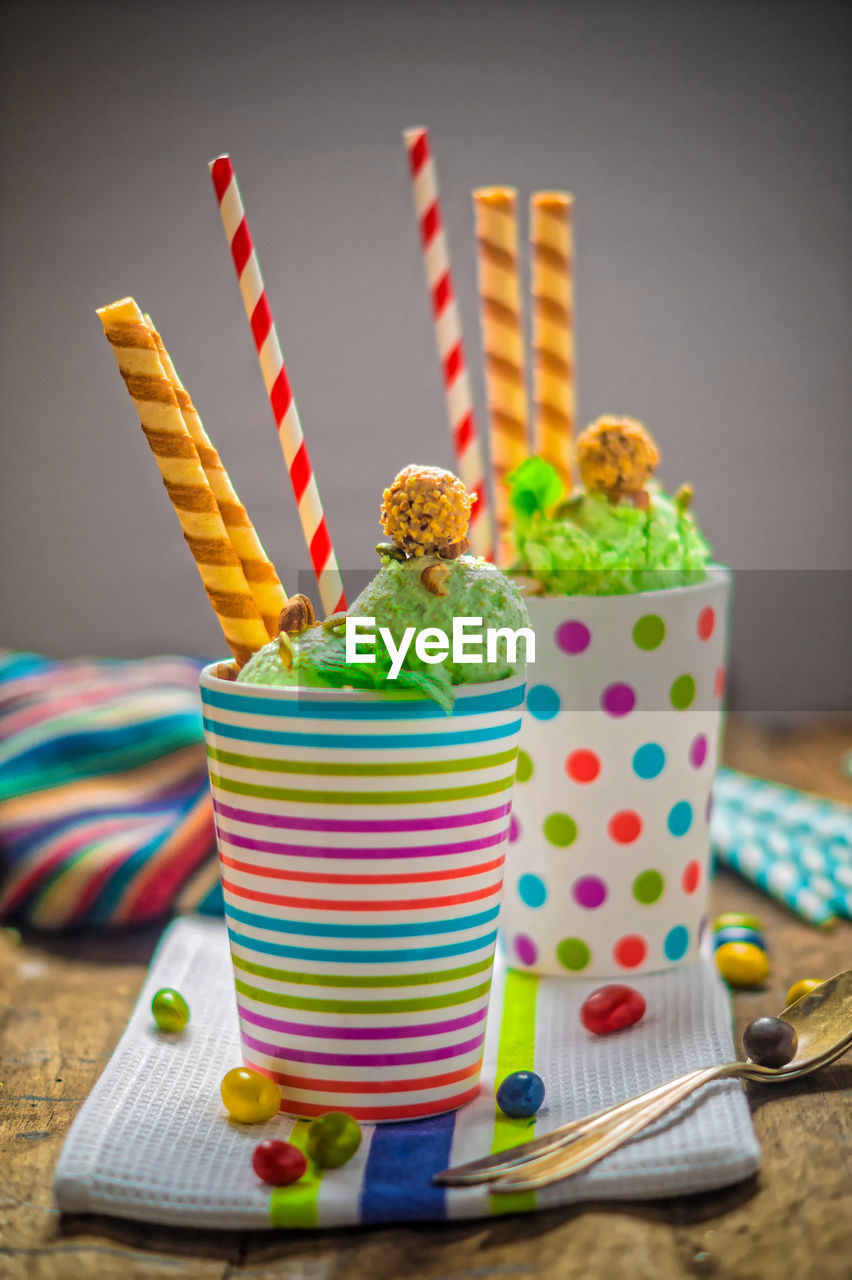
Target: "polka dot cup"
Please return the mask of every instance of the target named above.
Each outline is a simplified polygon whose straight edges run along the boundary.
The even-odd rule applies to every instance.
[[[605,978],[666,969],[694,956],[706,905],[710,792],[715,767],[723,697],[730,573],[717,568],[699,585],[621,596],[532,598],[528,603],[536,638],[536,662],[528,668],[526,705],[517,773],[500,925],[510,964],[530,972]]]

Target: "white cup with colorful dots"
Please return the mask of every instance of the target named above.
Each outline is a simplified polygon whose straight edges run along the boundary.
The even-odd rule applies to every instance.
[[[510,966],[535,973],[607,978],[667,969],[695,957],[706,909],[709,850],[709,805],[718,747],[724,693],[730,572],[715,566],[699,584],[626,595],[534,597],[527,602],[536,638],[535,664],[529,667],[501,915],[501,933]]]

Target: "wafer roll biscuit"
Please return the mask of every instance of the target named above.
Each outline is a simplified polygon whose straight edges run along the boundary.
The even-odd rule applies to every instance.
[[[241,562],[250,589],[271,639],[279,633],[278,620],[287,600],[287,595],[246,511],[233,488],[230,478],[208,436],[190,396],[179,379],[159,333],[153,325],[150,316],[145,316],[156,346],[163,370],[172,387],[185,424],[193,440],[203,469],[213,491],[229,538]]]
[[[498,563],[505,564],[512,558],[509,497],[505,477],[527,457],[527,406],[524,369],[524,346],[518,248],[518,232],[515,190],[507,188],[487,188],[474,191],[481,325],[490,431],[492,465],[495,483],[495,512],[498,534]]]
[[[533,374],[533,395],[535,426],[535,450],[557,469],[569,493],[572,486],[572,442],[575,424],[575,358],[573,316],[572,211],[573,197],[563,192],[537,192],[531,197],[530,214]]]
[[[196,447],[184,422],[175,393],[163,369],[155,341],[135,301],[127,298],[97,311],[149,443],[209,597],[237,663],[241,666],[251,654],[268,642],[268,634],[251,593],[239,557],[230,542],[214,494],[201,465]]]

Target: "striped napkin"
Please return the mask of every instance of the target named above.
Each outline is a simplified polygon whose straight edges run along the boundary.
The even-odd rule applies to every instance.
[[[477,1098],[456,1112],[424,1120],[363,1126],[362,1146],[349,1164],[337,1170],[310,1169],[300,1182],[274,1190],[260,1181],[251,1170],[251,1154],[258,1141],[276,1136],[304,1143],[307,1123],[280,1116],[256,1127],[230,1123],[218,1093],[223,1074],[241,1061],[233,978],[224,923],[187,918],[173,924],[164,937],[127,1028],[100,1080],[74,1120],[56,1168],[54,1190],[63,1212],[108,1214],[158,1223],[216,1228],[323,1228],[360,1223],[471,1218],[530,1211],[589,1200],[651,1198],[708,1190],[747,1178],[758,1169],[760,1155],[742,1086],[735,1081],[716,1082],[670,1113],[646,1134],[577,1176],[539,1192],[496,1197],[483,1188],[448,1190],[432,1185],[433,1172],[511,1146],[557,1126],[622,1100],[694,1069],[733,1058],[729,997],[708,954],[666,973],[635,977],[649,1008],[642,1022],[622,1035],[595,1038],[583,1029],[577,1012],[596,980],[544,978],[507,970],[498,955],[492,989],[481,1088]],[[494,1082],[520,1068],[537,1070],[546,1084],[545,1106],[535,1120],[510,1120],[496,1111]],[[157,1034],[149,1011],[153,992],[165,985],[179,988],[192,1008],[189,1026],[181,1036]]]

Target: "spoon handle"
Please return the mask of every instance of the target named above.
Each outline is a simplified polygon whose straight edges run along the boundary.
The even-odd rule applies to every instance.
[[[695,1072],[672,1083],[665,1092],[641,1106],[621,1115],[607,1115],[589,1127],[583,1135],[571,1143],[511,1170],[492,1183],[491,1190],[497,1194],[539,1188],[577,1173],[613,1151],[702,1086],[714,1080],[737,1077],[745,1064],[729,1063]]]
[[[598,1132],[601,1126],[635,1113],[650,1103],[669,1094],[671,1089],[702,1074],[707,1069],[697,1069],[619,1104],[565,1124],[556,1129],[537,1138],[509,1149],[446,1170],[434,1175],[433,1181],[441,1185],[466,1186],[490,1182],[505,1172],[559,1150],[592,1132]]]

